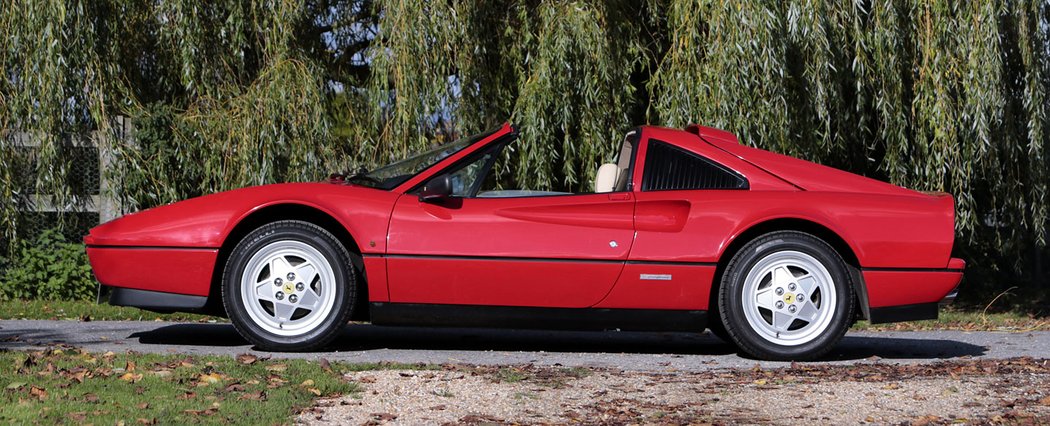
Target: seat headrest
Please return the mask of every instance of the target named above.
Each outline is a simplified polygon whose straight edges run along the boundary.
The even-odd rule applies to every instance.
[[[613,192],[620,174],[620,168],[615,164],[611,163],[607,163],[600,166],[594,180],[594,193],[604,193]]]

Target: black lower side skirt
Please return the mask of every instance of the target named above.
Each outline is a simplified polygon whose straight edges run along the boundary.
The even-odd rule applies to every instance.
[[[115,287],[110,287],[109,304],[117,306],[129,306],[160,313],[185,312],[195,313],[204,311],[208,298],[204,296],[197,296]]]
[[[500,306],[389,303],[372,303],[370,307],[371,321],[375,325],[432,326],[457,327],[574,330],[674,331],[684,331],[701,332],[707,325],[707,312],[698,310],[609,309],[583,308],[547,308]]]
[[[874,308],[870,308],[870,323],[875,324],[910,321],[938,319],[939,303],[923,303],[917,304]]]

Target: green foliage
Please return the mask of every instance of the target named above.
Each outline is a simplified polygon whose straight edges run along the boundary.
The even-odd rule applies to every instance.
[[[92,273],[83,244],[69,242],[56,230],[47,230],[31,241],[22,240],[3,274],[0,296],[6,299],[81,300],[88,300],[96,297],[97,285]]]
[[[1040,0],[996,0],[981,2],[938,0],[785,1],[629,0],[402,1],[386,0],[240,0],[229,2],[110,0],[17,1],[0,10],[0,64],[0,129],[16,128],[40,138],[39,162],[25,162],[6,135],[0,138],[0,227],[8,238],[17,236],[17,211],[32,191],[55,194],[60,205],[80,205],[84,200],[68,186],[65,135],[116,132],[109,123],[118,114],[134,118],[136,143],[120,145],[119,191],[135,209],[244,185],[319,178],[329,171],[378,166],[425,147],[513,120],[522,131],[521,145],[501,162],[499,172],[522,187],[575,191],[588,186],[593,173],[631,126],[645,122],[674,127],[697,121],[735,132],[745,143],[797,156],[916,189],[951,192],[955,196],[960,252],[976,267],[1000,279],[1047,282],[1048,177],[1050,172],[1050,3]],[[33,163],[31,185],[18,184],[18,168]]]
[[[6,299],[0,298],[0,319],[9,320],[60,320],[83,321],[87,320],[96,321],[152,321],[187,322],[229,322],[224,318],[198,314],[182,313],[174,313],[166,314],[147,311],[132,307],[110,305],[105,302],[99,303],[93,298],[89,300],[52,300],[30,299]]]

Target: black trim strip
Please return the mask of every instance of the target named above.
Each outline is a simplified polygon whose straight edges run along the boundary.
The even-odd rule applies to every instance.
[[[624,263],[624,260],[588,259],[558,258],[541,258],[519,257],[481,256],[443,255],[424,255],[402,254],[388,254],[383,256],[389,258],[407,258],[447,260],[469,260],[492,261],[511,261],[534,262],[562,262],[585,263]]]
[[[884,307],[870,308],[870,322],[874,324],[923,320],[932,320],[938,318],[939,304],[936,302],[932,303],[927,303]]]
[[[698,266],[713,267],[717,266],[717,262],[701,262],[679,261],[660,261],[638,260],[630,260],[625,263],[630,264],[655,265],[686,266]]]
[[[863,271],[888,272],[944,272],[961,273],[965,271],[963,269],[943,268],[904,268],[882,267],[869,267],[867,268],[862,268]]]
[[[592,259],[568,258],[542,258],[520,257],[482,256],[448,255],[426,255],[404,254],[363,254],[362,257],[393,258],[421,258],[445,260],[466,260],[499,261],[542,262],[562,262],[585,263],[604,263],[666,265],[683,266],[717,266],[717,262],[682,262],[672,261],[620,260]]]
[[[109,304],[116,306],[129,306],[160,313],[183,312],[201,312],[207,303],[207,297],[135,289],[115,287],[110,287],[111,291],[109,298]]]
[[[611,330],[616,329],[628,331],[686,331],[701,332],[707,325],[707,312],[698,310],[614,309],[582,308],[561,308],[498,306],[430,304],[396,303],[370,303],[371,323],[379,325],[469,327],[476,328],[511,328],[567,330]]]
[[[216,251],[220,249],[219,247],[191,247],[169,246],[136,246],[130,245],[126,246],[114,245],[99,245],[91,244],[86,246],[87,248],[106,249],[117,249],[140,250],[180,250],[203,251]]]

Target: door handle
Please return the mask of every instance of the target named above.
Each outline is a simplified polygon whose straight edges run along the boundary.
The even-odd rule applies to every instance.
[[[610,193],[607,198],[611,201],[628,201],[632,199],[632,196],[630,192],[618,192],[614,193]]]

